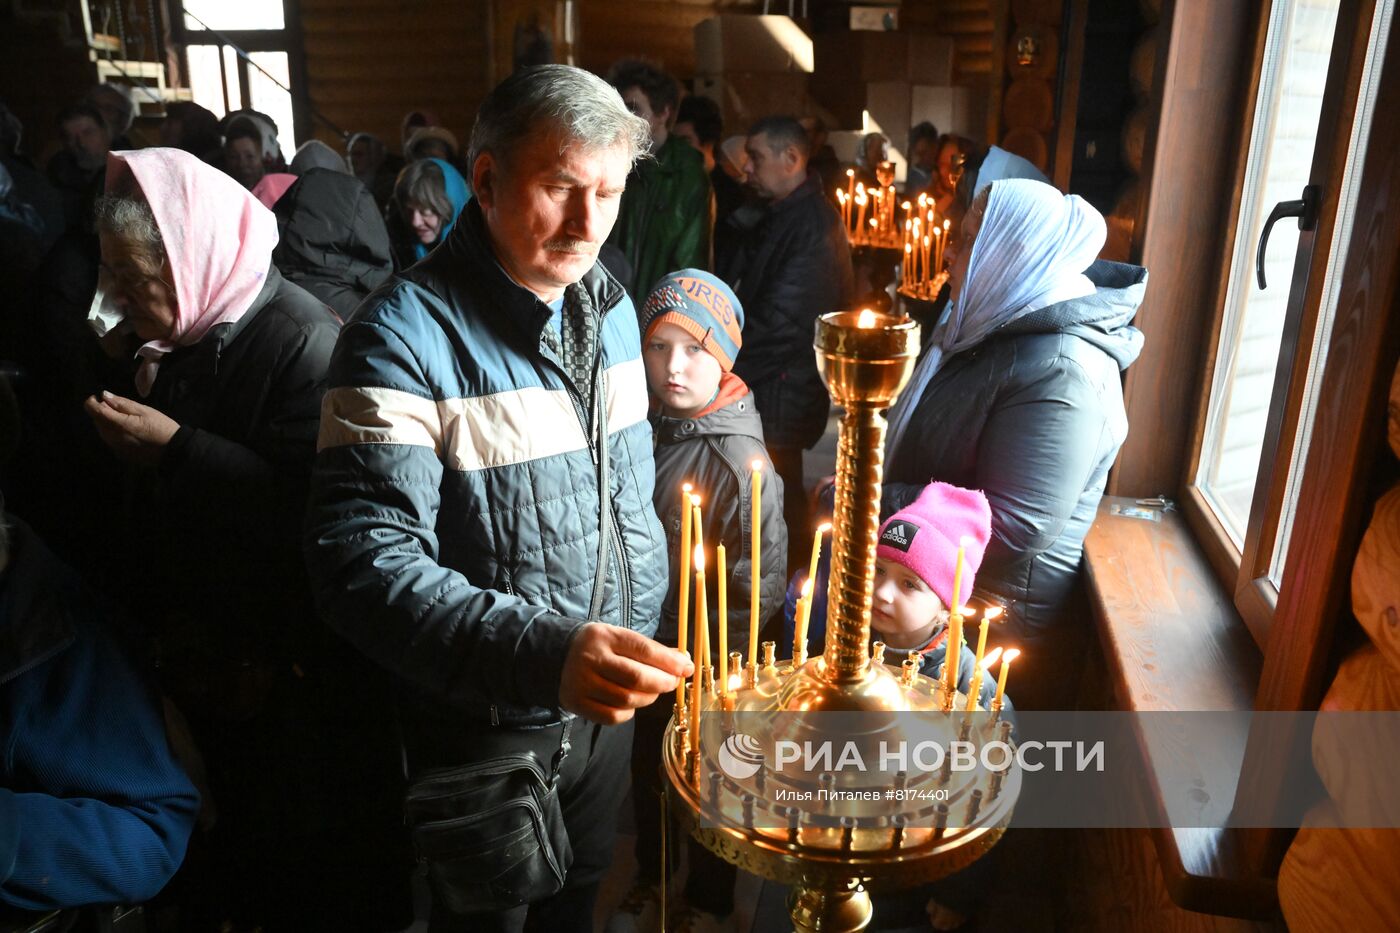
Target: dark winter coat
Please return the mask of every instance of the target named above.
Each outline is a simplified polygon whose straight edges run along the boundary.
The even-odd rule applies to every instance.
[[[773,448],[811,448],[821,436],[827,424],[829,396],[817,372],[812,344],[817,317],[849,306],[854,290],[851,256],[843,226],[813,174],[790,195],[768,206],[755,225],[742,233],[740,245],[717,272],[737,293],[746,314],[743,345],[733,369],[754,392],[768,445]],[[739,222],[746,211],[739,211],[732,218]]]
[[[1098,289],[1095,294],[1046,307],[1006,325],[977,346],[944,360],[918,402],[899,449],[887,464],[883,509],[886,516],[908,504],[933,479],[986,492],[992,510],[992,536],[977,576],[977,591],[993,602],[1007,602],[1009,632],[1030,640],[1054,624],[1065,606],[1078,571],[1085,536],[1094,519],[1107,476],[1128,431],[1120,373],[1138,357],[1142,334],[1130,325],[1146,289],[1146,269],[1099,260],[1086,273]]]
[[[783,515],[783,486],[766,452],[761,424],[751,395],[737,378],[727,373],[720,397],[734,396],[724,406],[689,420],[654,415],[656,476],[655,508],[665,530],[671,579],[655,638],[666,645],[676,645],[680,562],[681,486],[688,482],[701,497],[705,547],[712,563],[715,545],[725,545],[728,577],[729,649],[747,652],[751,596],[752,462],[761,462],[761,492],[763,507],[760,536],[760,627],[782,607],[788,540]],[[713,585],[708,588],[710,619],[717,621],[717,601]],[[717,579],[712,565],[708,580]]]
[[[631,280],[622,283],[630,295],[641,301],[664,274],[686,268],[710,269],[712,213],[710,184],[701,154],[681,138],[672,135],[649,159],[639,161],[628,178],[617,219],[607,241],[623,251],[632,272]]]
[[[406,720],[440,724],[459,739],[463,719],[529,727],[557,721],[561,673],[573,635],[587,621],[603,621],[653,635],[667,583],[664,538],[652,507],[654,474],[646,389],[635,313],[624,290],[599,264],[566,291],[565,314],[600,316],[593,386],[575,384],[545,333],[553,316],[549,307],[509,278],[494,256],[480,207],[472,200],[447,239],[423,260],[373,294],[345,327],[335,352],[322,421],[305,550],[321,611],[328,621],[365,653],[398,675],[409,690]],[[610,508],[600,523],[601,457],[590,398],[598,398],[606,417]],[[606,582],[600,611],[589,618],[601,534],[606,553]]]
[[[11,524],[10,565],[0,577],[0,916],[5,905],[32,910],[145,901],[159,892],[182,861],[199,807],[199,795],[171,753],[159,700],[140,679],[104,629],[111,614],[21,521],[3,516]]]
[[[169,617],[187,616],[195,625],[173,625],[174,630],[201,641],[180,648],[187,662],[193,652],[214,665],[286,657],[295,634],[312,618],[299,548],[300,530],[327,368],[340,325],[325,305],[285,279],[273,268],[252,307],[236,321],[215,326],[196,344],[176,349],[162,359],[150,396],[142,400],[181,424],[162,456],[154,477],[147,477],[137,492],[133,555],[139,563],[132,576],[152,585],[142,602]]]
[[[358,303],[393,274],[389,235],[372,193],[356,177],[330,169],[312,169],[300,177],[279,200],[273,209],[278,219],[279,241],[272,258],[284,277],[327,304],[343,320],[348,319]]]

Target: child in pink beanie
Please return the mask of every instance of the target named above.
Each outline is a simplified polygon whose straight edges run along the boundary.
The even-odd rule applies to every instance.
[[[881,527],[878,541],[871,621],[874,636],[888,645],[887,663],[900,664],[906,651],[915,650],[922,655],[921,673],[934,678],[941,676],[947,648],[947,624],[955,596],[953,589],[959,544],[965,549],[958,605],[966,605],[990,538],[992,513],[984,493],[937,482],[928,485],[911,505],[891,516]],[[933,930],[955,930],[965,924],[996,878],[991,859],[986,857],[965,870],[902,896],[886,896],[877,901],[877,912],[903,913],[920,901]],[[964,643],[959,664],[959,689],[965,693],[970,689],[975,653]],[[985,709],[994,696],[994,679],[985,677],[978,698]],[[1015,714],[1007,699],[1006,716]]]
[[[934,677],[940,676],[947,649],[947,625],[954,598],[953,589],[959,543],[965,549],[960,593],[956,598],[960,606],[967,603],[991,533],[991,513],[985,494],[936,481],[925,488],[911,505],[891,516],[881,527],[878,542],[871,619],[874,636],[887,644],[890,660],[898,664],[904,652],[915,650],[923,655],[921,673]],[[959,664],[959,689],[965,692],[970,686],[975,656],[964,643]],[[991,700],[991,678],[983,681],[983,703]]]

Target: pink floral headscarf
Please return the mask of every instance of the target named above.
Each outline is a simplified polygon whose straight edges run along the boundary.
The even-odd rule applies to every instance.
[[[136,381],[143,395],[149,392],[161,358],[176,347],[197,344],[215,325],[238,320],[250,307],[265,284],[278,234],[275,216],[236,181],[187,152],[169,147],[109,153],[105,190],[110,194],[140,194],[151,207],[172,270],[177,304],[176,318],[170,338],[146,342],[137,353],[144,360]]]

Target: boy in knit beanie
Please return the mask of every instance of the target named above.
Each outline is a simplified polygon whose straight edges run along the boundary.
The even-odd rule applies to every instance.
[[[702,501],[702,535],[706,553],[711,651],[718,644],[716,545],[726,548],[729,647],[747,651],[752,584],[752,470],[758,467],[761,487],[760,623],[781,610],[787,554],[782,485],[765,450],[761,422],[746,384],[730,371],[742,343],[743,310],[733,291],[721,279],[700,270],[684,269],[661,278],[641,307],[642,354],[652,401],[656,478],[654,507],[666,533],[672,577],[655,638],[670,647],[677,644],[682,488],[687,482]],[[633,786],[639,871],[637,882],[606,926],[607,933],[630,933],[660,931],[660,757],[662,736],[672,705],[664,698],[637,713],[634,737]],[[671,916],[667,929],[730,930],[735,869],[696,845],[690,845],[685,916]],[[693,639],[693,617],[687,630]]]
[[[878,540],[871,622],[874,636],[885,642],[896,663],[906,651],[917,650],[923,657],[921,673],[935,678],[941,675],[947,649],[948,620],[955,597],[953,590],[959,544],[964,551],[961,593],[955,596],[959,605],[966,605],[991,534],[991,513],[985,494],[936,481],[927,486],[912,504],[890,517],[881,527]],[[964,642],[959,663],[959,689],[965,692],[970,686],[976,656]],[[992,697],[992,680],[984,677],[980,699],[985,706]]]

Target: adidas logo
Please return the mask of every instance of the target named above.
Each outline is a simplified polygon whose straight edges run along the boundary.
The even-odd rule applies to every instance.
[[[891,524],[881,535],[881,542],[906,552],[912,543],[913,539],[919,529],[902,521]]]

